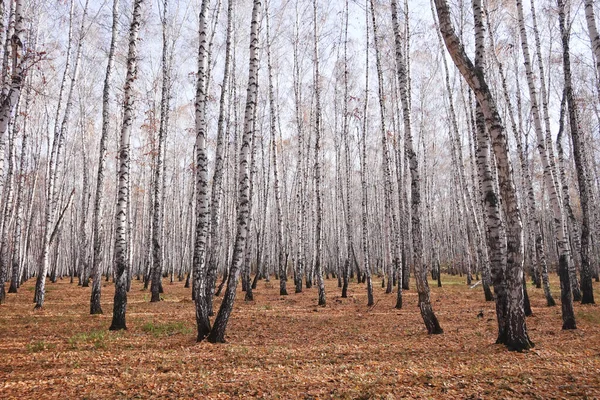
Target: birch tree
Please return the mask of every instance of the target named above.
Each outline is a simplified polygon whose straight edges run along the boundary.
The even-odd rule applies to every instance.
[[[162,217],[164,205],[164,156],[164,150],[166,137],[168,126],[170,73],[167,58],[169,49],[167,31],[168,0],[163,0],[163,12],[161,17],[162,33],[162,54],[161,63],[162,71],[161,88],[160,121],[156,157],[156,161],[154,177],[154,197],[153,212],[152,235],[152,265],[151,302],[155,302],[160,301],[160,294],[162,286],[161,281],[163,269],[163,239],[162,235],[164,227]]]
[[[21,91],[24,80],[24,74],[25,68],[24,64],[26,60],[23,42],[25,37],[23,9],[24,4],[23,0],[16,0],[14,12],[14,29],[6,39],[10,40],[11,62],[11,79],[7,80],[9,89],[7,91],[3,90],[0,100],[0,141],[9,134],[9,130],[14,120],[13,114],[21,96]],[[2,251],[0,255],[0,304],[4,303],[6,297],[4,283],[7,277],[9,260],[4,254],[7,244],[3,233],[2,242]],[[6,217],[3,218],[2,230],[8,229]],[[8,57],[7,48],[5,51],[5,57]],[[9,157],[9,169],[12,165]],[[6,69],[2,73],[8,73]],[[10,204],[9,198],[6,203]],[[14,150],[14,142],[12,147]],[[14,141],[14,134],[12,140]],[[8,183],[10,186],[10,179]]]
[[[596,82],[598,94],[600,100],[600,36],[598,32],[595,18],[594,7],[594,0],[584,0],[585,13],[588,32],[594,56],[597,73],[597,82]]]
[[[207,8],[210,0],[203,0],[200,11],[199,22],[199,35],[198,68],[196,87],[195,114],[196,142],[195,141],[196,155],[195,167],[196,171],[196,222],[193,267],[193,274],[194,280],[193,287],[196,309],[196,320],[198,328],[197,341],[202,341],[208,334],[210,330],[209,312],[207,306],[206,273],[205,256],[208,225],[208,167],[206,143],[206,128],[205,111],[206,91],[207,47],[208,43]]]
[[[17,193],[16,202],[14,240],[11,264],[12,268],[11,281],[9,289],[9,293],[17,293],[17,288],[20,286],[21,270],[23,260],[21,255],[23,248],[23,242],[22,238],[23,234],[24,216],[25,203],[24,198],[25,190],[24,173],[27,163],[27,152],[29,144],[29,128],[27,122],[27,118],[30,109],[32,86],[29,84],[26,89],[25,98],[24,117],[22,127],[22,138],[18,172],[16,178]]]
[[[100,302],[101,296],[101,274],[102,264],[104,260],[104,251],[103,247],[105,242],[104,215],[103,216],[104,194],[105,190],[104,185],[106,165],[107,149],[107,142],[110,129],[110,117],[111,111],[110,104],[111,80],[113,72],[116,43],[118,31],[119,11],[119,0],[113,0],[112,17],[111,37],[103,89],[102,112],[102,124],[99,151],[99,156],[96,186],[92,224],[92,233],[93,249],[91,275],[92,281],[92,288],[90,302],[90,314],[102,314],[102,310]]]
[[[538,107],[536,86],[531,65],[527,35],[524,19],[522,2],[517,0],[517,9],[519,26],[521,38],[521,46],[523,54],[532,112],[535,130],[538,142],[537,147],[544,170],[545,186],[548,191],[550,201],[552,206],[553,214],[555,237],[559,253],[559,274],[568,274],[569,252],[569,247],[568,240],[566,236],[566,229],[563,210],[560,200],[553,169],[549,159],[550,157],[546,149],[546,143],[542,126],[539,107]],[[563,328],[568,329],[574,322],[574,315],[572,303],[572,298],[570,293],[565,293],[561,295],[563,315]]]
[[[73,95],[78,78],[83,41],[85,34],[84,30],[88,4],[87,0],[83,12],[78,41],[75,52],[75,60],[72,73],[70,67],[69,57],[72,41],[73,11],[73,2],[71,3],[70,16],[69,44],[67,50],[67,60],[60,89],[54,131],[54,138],[48,167],[44,232],[44,238],[42,250],[42,258],[39,267],[34,299],[36,309],[42,308],[44,302],[46,277],[48,273],[50,260],[49,259],[50,247],[58,231],[61,219],[60,215],[64,215],[64,211],[68,208],[69,202],[61,214],[58,214],[57,181],[63,155],[63,149],[73,104]],[[69,73],[71,73],[64,111],[61,120],[60,115],[63,90],[68,80]]]
[[[365,16],[366,36],[365,69],[365,85],[363,109],[361,159],[361,205],[362,211],[361,215],[362,227],[362,240],[363,262],[366,275],[367,289],[367,306],[373,306],[374,302],[373,295],[373,290],[371,268],[369,254],[369,245],[368,241],[369,225],[368,195],[367,176],[367,138],[368,116],[369,94],[369,31],[369,0],[365,0]]]
[[[404,47],[401,40],[397,12],[396,0],[391,0],[392,16],[392,23],[395,37],[396,55],[396,62],[403,116],[405,141],[405,151],[408,158],[411,177],[411,220],[413,252],[413,262],[419,298],[419,305],[425,325],[429,334],[439,334],[443,332],[433,311],[430,298],[430,291],[427,280],[427,272],[423,263],[423,243],[421,197],[421,185],[419,173],[418,157],[414,149],[409,104],[409,96],[407,88],[407,72],[402,52]]]
[[[275,96],[273,80],[273,70],[271,56],[272,48],[270,38],[270,13],[269,4],[267,4],[265,13],[266,29],[266,47],[267,57],[269,101],[270,127],[270,141],[273,172],[274,179],[273,185],[275,200],[276,226],[276,252],[277,272],[279,276],[280,290],[280,295],[287,295],[287,246],[285,246],[283,232],[284,228],[281,201],[281,194],[278,163],[278,149],[276,137],[277,111],[275,103]]]
[[[393,183],[391,175],[392,167],[392,162],[389,152],[386,125],[386,113],[384,89],[383,72],[381,64],[381,59],[375,12],[374,0],[370,0],[370,5],[373,30],[373,42],[375,50],[379,100],[380,105],[381,129],[383,158],[384,194],[385,207],[388,221],[388,225],[391,232],[392,261],[393,269],[398,271],[398,282],[402,282],[402,268],[399,268],[400,244],[400,234],[397,228],[398,227],[397,216],[393,200]],[[396,308],[402,308],[402,286],[400,283],[398,290]],[[392,272],[388,277],[388,289],[391,293],[391,288]]]
[[[137,76],[137,65],[139,33],[141,25],[141,14],[143,0],[134,0],[132,16],[129,32],[129,37],[127,61],[127,69],[124,87],[124,103],[123,120],[120,135],[118,158],[118,195],[116,205],[116,222],[114,260],[114,272],[115,288],[112,323],[109,329],[114,330],[127,329],[126,324],[127,290],[129,275],[131,273],[129,239],[130,231],[128,214],[130,199],[130,147],[131,135],[134,119],[134,107],[135,103],[134,86]]]
[[[589,195],[589,191],[586,167],[583,152],[583,135],[579,127],[577,105],[574,98],[572,83],[570,54],[569,53],[569,31],[565,25],[565,5],[563,0],[557,0],[560,33],[562,42],[562,53],[563,65],[564,87],[569,119],[569,124],[572,142],[574,159],[576,168],[582,214],[581,235],[581,280],[582,304],[594,304],[594,299],[590,261],[590,207],[588,203]],[[569,275],[561,272],[561,290],[565,290],[564,286],[569,282],[563,275]],[[575,324],[574,319],[572,325],[566,328],[563,324],[563,329],[575,329]],[[565,294],[560,299],[566,301]]]
[[[229,83],[230,79],[231,67],[233,11],[233,0],[228,0],[227,13],[227,23],[225,57],[223,77],[221,85],[221,89],[219,107],[219,115],[217,125],[217,144],[215,156],[215,164],[212,182],[210,213],[210,244],[208,258],[206,294],[207,306],[209,315],[213,315],[213,307],[212,303],[217,274],[217,264],[218,252],[221,247],[218,238],[219,228],[221,224],[221,204],[223,196],[223,177],[225,170],[225,152],[226,148],[225,144],[226,112],[227,114],[226,104],[227,94],[230,89]]]
[[[318,37],[317,16],[317,0],[313,0],[314,53],[314,79],[315,101],[315,156],[314,168],[316,211],[315,242],[315,264],[314,269],[316,276],[318,288],[318,303],[321,307],[326,305],[325,289],[321,264],[322,252],[322,233],[323,203],[321,191],[321,138],[322,134],[321,119],[321,93],[320,82]]]
[[[502,121],[493,97],[480,66],[474,65],[467,55],[452,25],[449,8],[446,0],[435,0],[440,28],[446,46],[457,68],[475,95],[484,115],[487,128],[492,139],[493,149],[497,165],[504,211],[507,220],[505,235],[503,231],[502,220],[497,218],[498,199],[493,190],[487,190],[482,197],[488,208],[488,221],[496,220],[496,226],[491,230],[488,238],[491,256],[492,270],[499,332],[497,343],[505,344],[510,350],[523,350],[533,346],[527,331],[523,306],[523,286],[522,245],[521,241],[522,227],[512,174],[512,168],[508,154],[508,146]],[[473,0],[474,15],[481,15],[481,1]],[[483,25],[480,16],[475,25]]]
[[[249,170],[250,148],[254,133],[255,110],[257,101],[257,83],[259,60],[259,37],[260,17],[263,3],[259,0],[254,0],[253,4],[250,35],[249,71],[242,140],[239,161],[238,192],[237,223],[233,257],[228,278],[226,291],[214,324],[207,338],[210,343],[225,342],[225,332],[235,299],[237,284],[244,259],[244,251],[248,233],[248,222],[250,209],[249,198]]]

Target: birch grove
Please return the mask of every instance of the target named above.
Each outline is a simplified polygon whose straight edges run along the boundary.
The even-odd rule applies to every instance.
[[[198,341],[226,342],[240,291],[244,291],[246,304],[260,304],[264,290],[274,284],[283,302],[307,296],[324,315],[360,293],[368,295],[360,310],[388,307],[414,314],[416,302],[428,334],[442,334],[448,316],[438,310],[446,281],[461,280],[461,289],[496,308],[497,342],[515,351],[533,348],[536,333],[527,330],[528,315],[538,307],[527,295],[541,292],[544,307],[561,306],[562,329],[576,329],[579,304],[593,304],[600,266],[600,44],[597,2],[464,0],[421,3],[376,0],[329,2],[315,0],[171,1],[115,0],[103,2],[0,0],[0,50],[2,66],[0,104],[0,271],[2,307],[31,278],[35,310],[50,308],[56,281],[67,277],[89,295],[89,314],[101,314],[112,307],[112,330],[126,329],[127,293],[139,280],[156,310],[174,285],[185,285],[193,302]],[[115,286],[114,299],[102,297],[107,285]]]

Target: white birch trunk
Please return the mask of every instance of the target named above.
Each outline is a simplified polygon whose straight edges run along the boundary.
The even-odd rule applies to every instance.
[[[167,26],[168,0],[163,0],[162,29],[162,55],[161,64],[162,68],[161,91],[160,118],[154,177],[154,201],[153,206],[152,241],[151,292],[151,302],[156,302],[160,301],[161,284],[163,267],[163,225],[165,173],[164,172],[164,164],[165,142],[167,128],[167,116],[169,112],[169,98],[168,94],[169,80],[169,67],[167,59],[168,53]]]
[[[249,72],[243,132],[239,163],[239,177],[237,219],[237,229],[233,257],[227,283],[227,287],[224,298],[208,338],[211,343],[224,342],[225,338],[225,332],[235,299],[237,284],[244,259],[244,251],[248,233],[248,224],[250,208],[249,199],[249,174],[250,148],[254,132],[254,121],[257,95],[259,56],[259,32],[262,4],[260,0],[254,0],[253,4],[250,34],[250,55]]]
[[[369,94],[369,29],[366,29],[366,38],[367,48],[365,54],[365,95],[363,110],[362,137],[361,160],[361,195],[362,217],[362,238],[363,260],[364,267],[367,278],[367,305],[372,307],[374,303],[373,294],[372,276],[369,255],[369,225],[367,170],[367,146],[366,142],[367,138],[368,116]],[[369,23],[369,0],[365,0],[365,26],[368,27]]]
[[[107,143],[110,127],[110,101],[111,81],[118,30],[119,8],[119,0],[113,0],[112,17],[111,40],[108,56],[105,78],[103,86],[102,119],[102,130],[100,140],[96,188],[96,197],[94,203],[94,208],[92,224],[93,246],[92,266],[91,270],[92,286],[90,301],[90,314],[102,314],[100,301],[101,295],[101,274],[104,257],[103,245],[105,242],[103,209],[104,209],[104,176],[106,167],[107,147]]]
[[[209,0],[202,0],[199,19],[199,36],[198,67],[195,104],[196,152],[196,222],[193,267],[193,287],[196,309],[196,319],[198,331],[197,341],[201,341],[208,335],[210,328],[206,298],[206,265],[205,260],[209,213],[208,192],[208,165],[206,144],[207,138],[205,108],[206,95],[207,51],[208,40],[207,11]]]
[[[421,205],[421,185],[419,173],[418,157],[414,149],[410,114],[409,99],[407,88],[407,72],[402,52],[403,46],[401,41],[398,21],[396,0],[391,0],[392,16],[392,23],[395,37],[396,61],[404,125],[405,143],[405,151],[408,158],[411,177],[411,218],[413,253],[413,263],[414,267],[421,314],[429,334],[441,334],[443,331],[433,311],[430,298],[430,292],[427,280],[427,273],[423,261],[423,236],[421,218],[422,214]]]
[[[127,288],[131,266],[130,265],[130,254],[132,250],[129,246],[130,229],[129,224],[130,180],[130,141],[134,115],[134,86],[137,75],[137,56],[138,50],[137,45],[141,22],[141,9],[143,0],[134,0],[129,36],[129,40],[127,60],[127,70],[124,88],[124,111],[120,139],[118,157],[118,194],[116,206],[116,218],[114,268],[115,291],[112,322],[109,330],[116,330],[126,329]]]
[[[314,56],[314,77],[315,99],[315,156],[314,171],[315,187],[316,209],[315,246],[316,246],[315,259],[315,267],[314,269],[316,276],[318,288],[318,304],[324,307],[326,304],[325,290],[321,263],[323,242],[322,235],[323,203],[321,191],[321,138],[322,134],[321,119],[321,97],[320,79],[319,62],[317,16],[317,0],[313,0]]]
[[[267,65],[268,70],[269,102],[270,126],[270,139],[272,163],[274,180],[273,182],[275,199],[275,208],[277,229],[276,236],[276,253],[277,273],[279,277],[280,285],[280,295],[287,295],[287,253],[287,248],[284,244],[283,227],[283,216],[281,202],[281,195],[278,164],[276,134],[277,110],[275,104],[275,97],[273,81],[273,70],[271,58],[270,25],[270,9],[265,11],[266,29]]]
[[[222,192],[225,159],[225,136],[226,100],[229,87],[231,65],[232,41],[233,7],[233,0],[228,0],[227,17],[227,25],[224,73],[221,88],[219,108],[219,115],[217,125],[217,145],[215,157],[215,168],[212,181],[210,219],[210,244],[208,258],[206,296],[209,315],[213,315],[213,304],[212,302],[217,275],[218,259],[218,253],[221,248],[218,238],[219,228],[221,221],[220,216],[221,212]]]
[[[498,343],[504,343],[509,349],[518,350],[530,348],[533,344],[528,337],[523,306],[524,297],[522,285],[523,278],[522,261],[522,228],[510,160],[508,156],[508,146],[501,119],[490,90],[484,78],[482,69],[471,62],[452,26],[449,7],[445,0],[435,0],[436,7],[442,35],[453,61],[475,94],[486,120],[486,125],[490,133],[497,162],[500,185],[507,225],[505,248],[503,248],[501,232],[502,220],[491,221],[498,224],[498,229],[489,236],[500,243],[499,260],[492,260],[494,286],[497,296],[497,314],[499,326]],[[481,18],[481,2],[474,0],[473,5],[474,14],[480,16],[476,22],[480,43],[483,43],[483,32]],[[489,208],[498,208],[498,200],[493,191],[489,192],[492,196],[483,196]],[[491,220],[495,214],[490,212]],[[480,47],[477,52],[482,52]]]

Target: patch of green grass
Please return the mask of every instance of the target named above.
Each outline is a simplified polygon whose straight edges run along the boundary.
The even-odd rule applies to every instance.
[[[107,332],[103,330],[95,330],[88,332],[82,332],[74,335],[70,337],[68,341],[72,348],[77,348],[79,344],[85,343],[86,344],[92,344],[95,349],[102,349],[106,348],[109,338]]]
[[[600,313],[596,312],[592,312],[580,310],[576,312],[576,318],[580,320],[588,322],[596,325],[600,325]]]
[[[41,351],[54,349],[55,345],[54,344],[48,343],[42,340],[43,341],[38,341],[31,343],[27,345],[27,351],[31,353],[41,352]]]
[[[192,329],[188,326],[181,322],[169,322],[161,324],[152,321],[146,323],[141,327],[143,331],[151,334],[156,337],[166,336],[170,336],[174,335],[179,334],[187,335],[192,333]]]

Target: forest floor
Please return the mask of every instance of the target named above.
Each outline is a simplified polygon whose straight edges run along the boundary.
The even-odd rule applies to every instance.
[[[578,330],[562,332],[560,307],[546,308],[541,289],[529,288],[534,315],[527,320],[530,337],[535,343],[535,349],[521,353],[509,352],[502,346],[494,344],[497,328],[493,302],[484,302],[481,286],[471,290],[460,277],[443,276],[443,288],[432,285],[432,302],[445,334],[428,336],[419,313],[414,285],[405,293],[403,310],[394,310],[395,294],[386,295],[377,278],[375,282],[375,306],[367,309],[365,285],[351,283],[348,298],[342,299],[335,279],[326,280],[327,308],[317,307],[317,288],[311,288],[301,293],[279,296],[277,280],[259,282],[254,302],[245,302],[240,292],[228,326],[226,344],[195,343],[194,309],[189,290],[180,282],[164,284],[164,301],[149,304],[150,292],[141,290],[141,283],[135,280],[128,296],[127,331],[108,332],[112,312],[113,284],[105,281],[102,294],[104,315],[88,316],[90,289],[79,287],[65,279],[48,286],[43,310],[33,311],[33,279],[23,285],[18,294],[9,294],[6,303],[0,307],[0,399],[49,398],[71,399],[156,398],[298,398],[307,399],[340,398],[394,398],[521,399],[600,398],[600,306],[575,304]],[[555,299],[559,300],[558,283],[553,276],[552,287]],[[595,283],[595,297],[600,304],[600,285]]]

